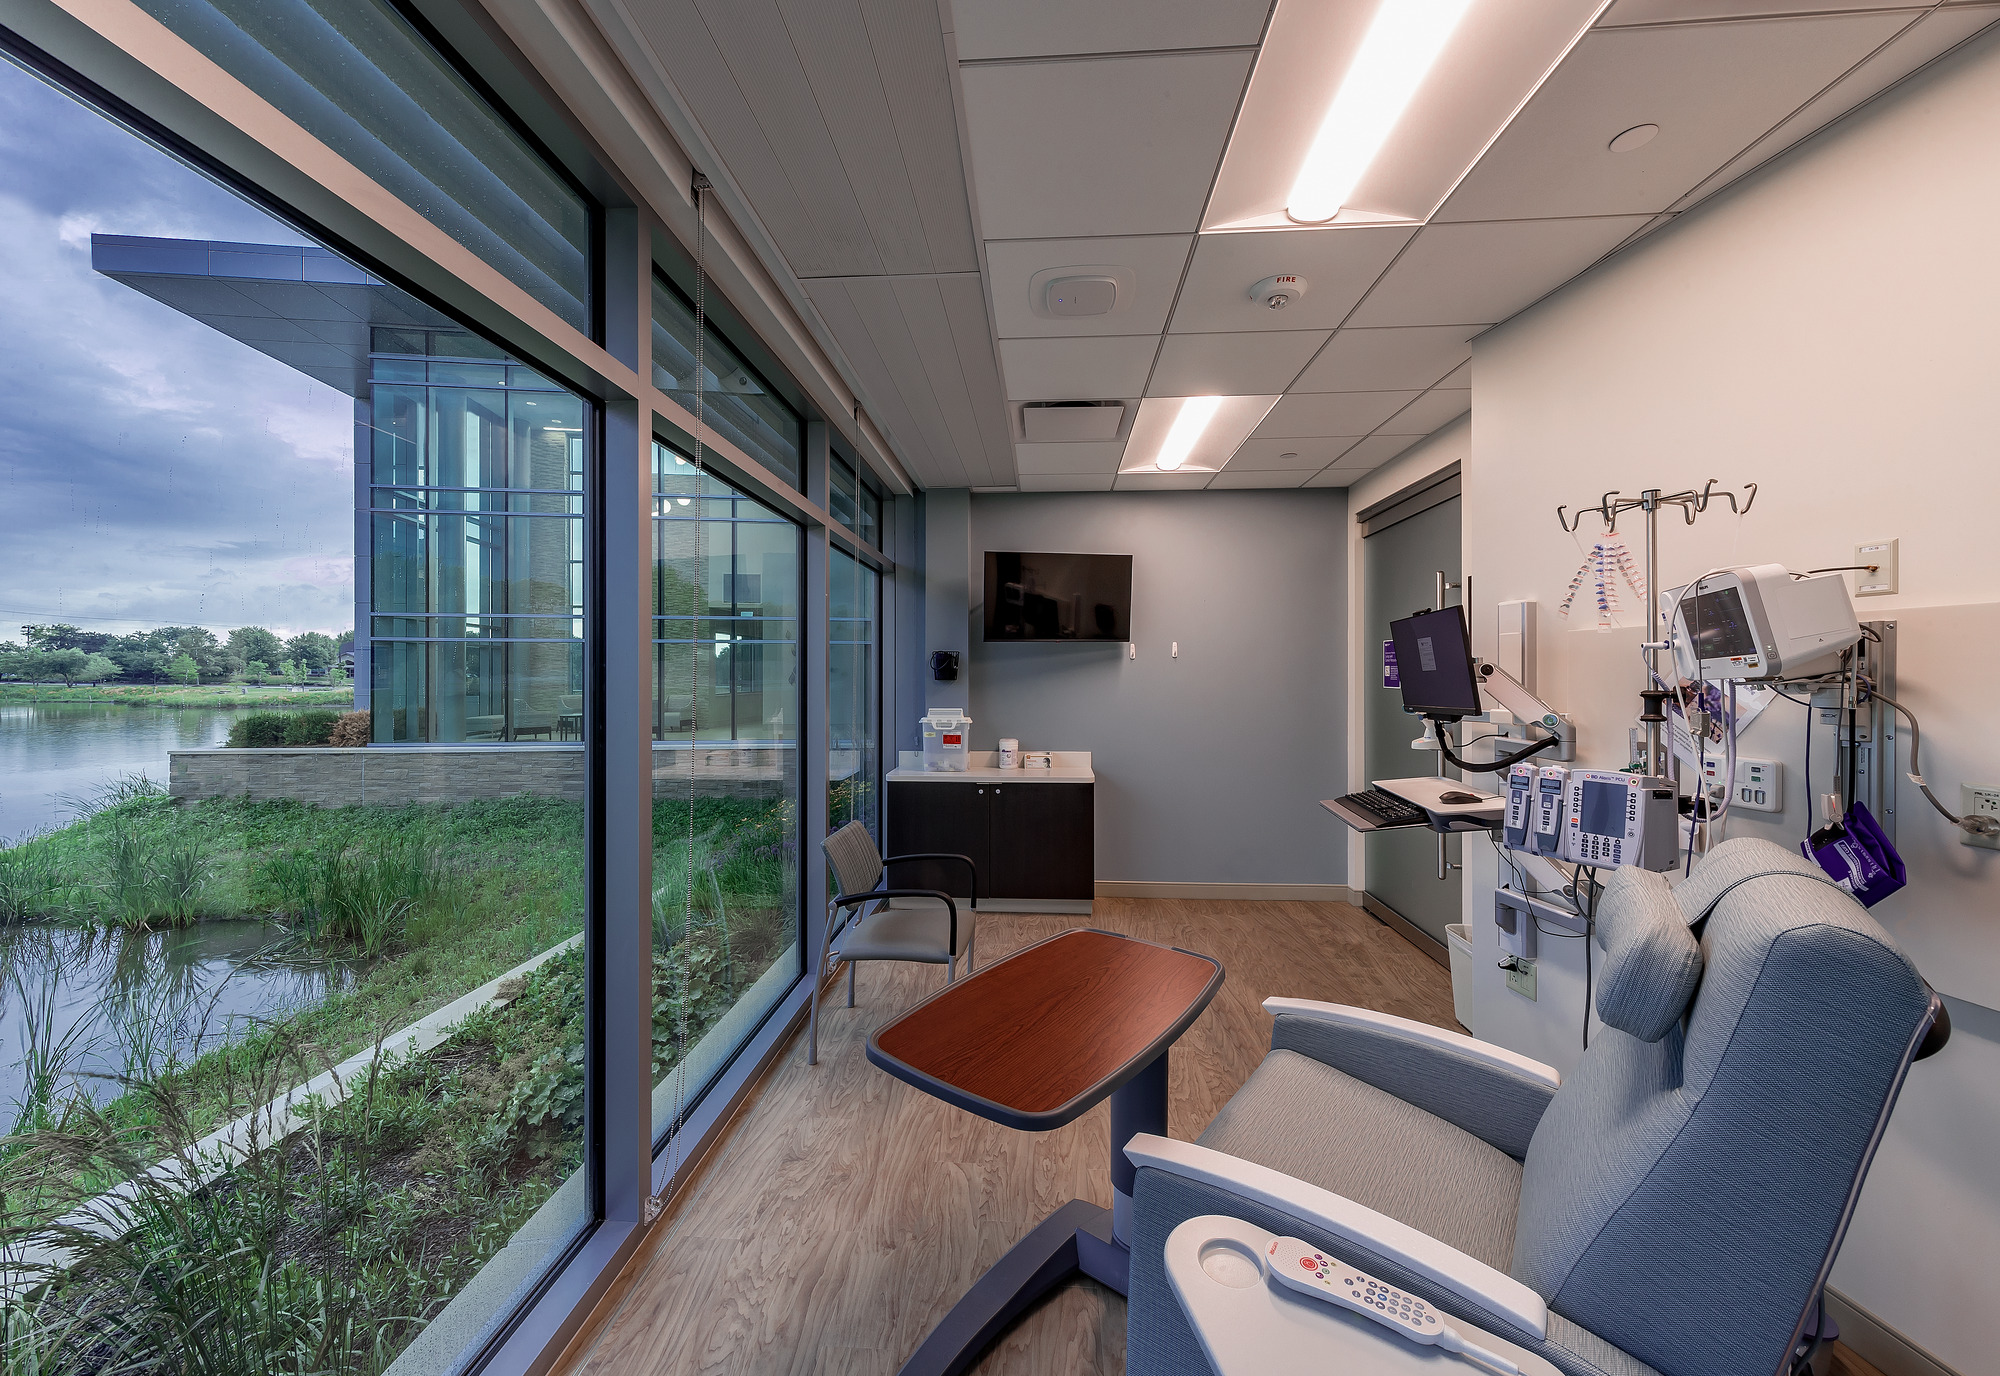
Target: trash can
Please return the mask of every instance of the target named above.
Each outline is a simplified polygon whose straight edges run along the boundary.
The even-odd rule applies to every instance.
[[[954,708],[933,708],[920,719],[924,770],[935,772],[964,772],[968,767],[969,757],[968,744],[971,719]]]
[[[1472,1033],[1473,957],[1468,924],[1447,924],[1446,929],[1455,1019],[1468,1031]]]

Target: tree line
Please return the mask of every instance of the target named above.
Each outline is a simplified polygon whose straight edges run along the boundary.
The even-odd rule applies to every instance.
[[[315,631],[284,638],[263,627],[238,627],[222,637],[204,627],[174,626],[122,635],[87,631],[75,626],[57,623],[23,625],[23,642],[0,642],[0,676],[32,681],[99,682],[114,678],[124,682],[194,684],[225,681],[239,675],[258,683],[270,680],[301,682],[310,677],[338,676],[343,652],[352,647],[352,631],[337,639]]]

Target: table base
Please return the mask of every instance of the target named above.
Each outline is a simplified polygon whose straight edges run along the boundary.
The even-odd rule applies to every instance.
[[[901,1368],[900,1376],[958,1376],[970,1370],[1004,1329],[1053,1290],[1078,1275],[1087,1275],[1124,1295],[1129,1285],[1129,1250],[1112,1236],[1112,1211],[1087,1201],[1072,1199],[1028,1233],[970,1288]]]

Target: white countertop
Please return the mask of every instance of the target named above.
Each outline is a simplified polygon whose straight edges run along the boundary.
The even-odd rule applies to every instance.
[[[886,773],[886,780],[892,782],[1059,783],[1095,783],[1090,752],[1052,751],[1052,768],[998,768],[996,751],[968,751],[968,768],[963,771],[931,771],[923,768],[921,751],[899,751],[899,766]]]

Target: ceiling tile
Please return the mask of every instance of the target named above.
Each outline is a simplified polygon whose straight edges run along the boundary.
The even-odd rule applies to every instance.
[[[955,0],[952,6],[960,60],[1256,45],[1260,41],[1271,0],[1095,0],[1085,5],[1072,0]]]
[[[1388,420],[1380,428],[1380,434],[1424,436],[1472,409],[1470,389],[1433,389]]]
[[[1432,225],[1423,230],[1350,318],[1354,326],[1482,325],[1502,321],[1573,277],[1625,239],[1651,216],[1612,217]]]
[[[1330,335],[1325,331],[1170,335],[1166,336],[1146,396],[1234,395],[1283,392]]]
[[[1146,471],[1119,474],[1113,487],[1117,491],[1176,490],[1198,490],[1206,487],[1216,474],[1206,471],[1165,473]]]
[[[1397,436],[1377,434],[1359,442],[1343,456],[1336,466],[1341,469],[1362,467],[1371,468],[1395,457],[1419,441],[1421,436]]]
[[[1675,209],[1688,207],[1818,131],[2000,18],[2000,5],[1950,5],[1927,13],[1901,35],[1681,199]]]
[[[1268,330],[1332,329],[1337,326],[1415,232],[1411,226],[1384,228],[1351,228],[1206,234],[1200,237],[1174,312],[1172,329],[1178,333]],[[1266,277],[1289,273],[1306,279],[1306,294],[1287,308],[1275,311],[1250,296],[1250,288]]]
[[[1936,0],[1619,0],[1597,26],[1606,28],[1628,25],[1745,18],[1763,15],[1795,14],[1803,10],[1824,11],[1861,10],[1922,9]]]
[[[1115,477],[1114,473],[1092,474],[1035,474],[1023,472],[1019,478],[1018,490],[1023,492],[1044,491],[1108,491],[1112,489]]]
[[[1082,335],[1131,335],[1163,332],[1194,236],[1174,235],[1077,239],[988,241],[988,273],[992,288],[994,318],[999,337],[1052,337]],[[1036,314],[1031,306],[1030,283],[1038,273],[1065,268],[1119,268],[1132,273],[1132,300],[1120,301],[1113,313],[1091,317],[1049,317]]]
[[[1583,39],[1460,183],[1436,217],[1439,222],[1625,214],[1662,211],[1915,18],[1901,11],[1748,22],[1600,30]],[[1660,126],[1651,143],[1616,154],[1606,146],[1615,136],[1642,123]]]
[[[1070,475],[1115,472],[1126,446],[1123,441],[1035,444],[1016,444],[1015,449],[1017,470],[1024,478],[1028,475]]]
[[[1276,395],[1223,397],[1184,457],[1185,469],[1213,471],[1222,468],[1277,401]],[[1182,413],[1186,398],[1158,397],[1143,400],[1133,423],[1121,462],[1122,470],[1152,472],[1165,441]]]
[[[1303,488],[1344,488],[1371,472],[1376,465],[1353,468],[1329,469],[1309,479],[1303,484]]]
[[[1284,396],[1255,433],[1260,437],[1363,436],[1421,395],[1421,389],[1394,391],[1368,391],[1325,393],[1295,393]]]
[[[1270,438],[1254,437],[1244,442],[1229,459],[1225,471],[1268,471],[1305,470],[1314,471],[1335,461],[1358,441],[1358,436],[1341,437],[1289,438]]]
[[[972,169],[984,235],[991,239],[1192,232],[1197,226],[1251,61],[1246,51],[1209,52],[1096,60],[965,66],[961,68]]]
[[[1155,336],[1136,337],[1036,339],[1002,339],[998,346],[1009,400],[1097,400],[1141,395],[1159,342]]]
[[[1293,393],[1386,390],[1422,391],[1471,357],[1469,339],[1482,327],[1474,326],[1350,329],[1340,330],[1292,387]]]
[[[1436,384],[1437,388],[1452,389],[1467,388],[1471,387],[1470,370],[1470,361],[1468,360]]]
[[[1232,471],[1216,473],[1207,487],[1211,490],[1234,489],[1266,489],[1297,488],[1314,475],[1314,470],[1294,471]]]

